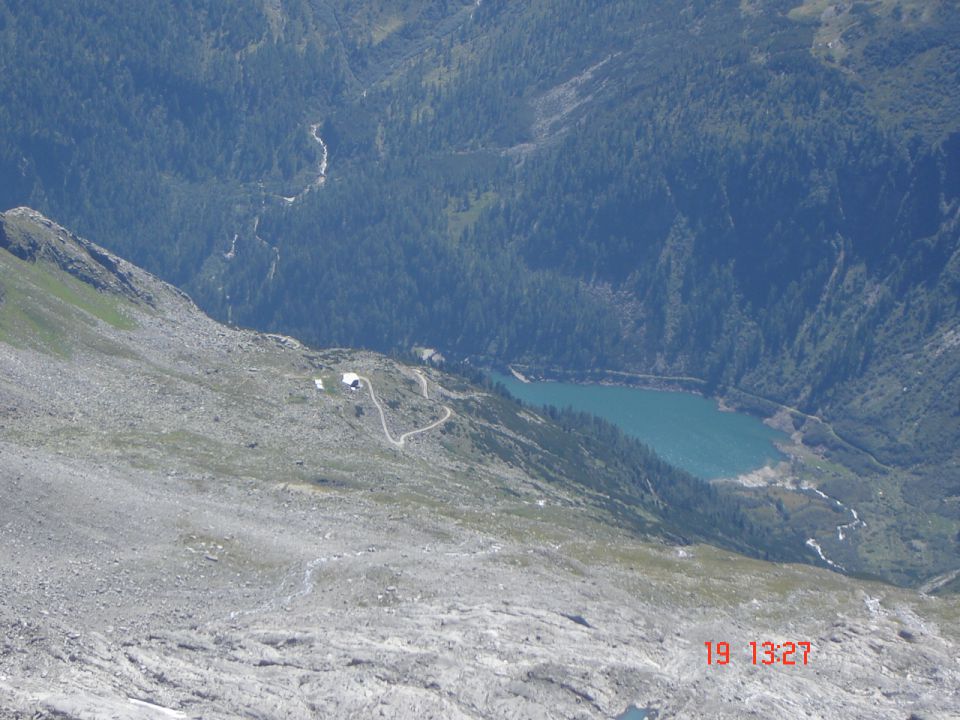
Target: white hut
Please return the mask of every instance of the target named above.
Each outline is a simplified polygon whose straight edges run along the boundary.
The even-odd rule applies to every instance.
[[[342,375],[342,383],[346,386],[352,389],[358,389],[360,386],[360,380],[359,376],[355,373],[351,372],[347,372]]]

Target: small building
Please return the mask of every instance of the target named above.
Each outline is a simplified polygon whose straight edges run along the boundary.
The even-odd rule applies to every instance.
[[[342,383],[346,386],[350,388],[355,390],[360,388],[360,379],[357,374],[352,372],[342,374]]]
[[[322,378],[317,377],[319,378],[314,378],[314,382],[315,386],[318,391],[322,391],[324,390],[324,386]]]

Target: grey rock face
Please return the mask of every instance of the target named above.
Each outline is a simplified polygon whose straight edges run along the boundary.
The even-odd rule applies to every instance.
[[[123,268],[124,262],[99,246],[68,231],[30,208],[21,207],[0,214],[0,248],[24,260],[35,262],[39,260],[49,261],[68,274],[102,291],[119,293],[137,299],[148,301],[150,297],[135,286],[129,274]]]

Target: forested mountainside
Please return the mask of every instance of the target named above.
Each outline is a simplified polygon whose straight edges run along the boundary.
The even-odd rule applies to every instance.
[[[837,431],[823,442],[862,448],[860,476],[891,475],[905,525],[899,539],[921,565],[933,532],[938,558],[955,553],[960,504],[960,318],[960,10],[954,2],[928,0],[722,2],[609,0],[347,2],[343,0],[145,3],[6,2],[0,3],[0,206],[30,204],[185,288],[213,315],[240,324],[288,332],[320,345],[355,345],[391,351],[421,341],[454,356],[577,371],[598,368],[696,376],[721,395],[735,388],[817,415]],[[884,506],[869,484],[845,489]]]

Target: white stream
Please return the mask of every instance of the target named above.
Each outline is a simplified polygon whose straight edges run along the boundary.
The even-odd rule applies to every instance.
[[[229,620],[233,620],[239,617],[287,608],[296,600],[311,594],[314,590],[315,584],[314,576],[319,568],[326,563],[340,560],[344,555],[337,553],[330,556],[317,557],[306,564],[301,571],[294,569],[281,581],[272,598],[260,606],[243,610],[237,610],[230,612],[228,616]],[[284,594],[283,589],[288,587],[293,582],[295,590]],[[299,584],[295,581],[299,573]]]
[[[288,205],[292,205],[303,198],[313,189],[322,187],[326,180],[329,157],[328,147],[319,134],[321,123],[314,123],[309,127],[310,137],[319,144],[322,151],[322,155],[317,166],[317,177],[295,196],[278,196]],[[270,245],[259,236],[258,231],[261,216],[257,215],[254,220],[253,230],[254,238],[262,244],[271,248],[274,256],[267,274],[267,282],[271,282],[275,279],[280,259],[279,247]],[[237,242],[240,236],[235,233],[229,250],[222,255],[228,261],[233,261],[237,255]],[[232,318],[232,306],[228,304],[228,319]]]
[[[310,126],[310,135],[320,146],[322,151],[322,155],[317,167],[317,177],[300,192],[295,196],[281,196],[286,203],[291,205],[300,200],[313,189],[321,187],[325,183],[328,167],[329,154],[328,147],[319,134],[321,123],[315,123]]]
[[[821,559],[829,565],[840,570],[845,569],[840,565],[831,560],[826,556],[818,542],[813,538],[807,539],[805,544],[816,551]]]
[[[866,527],[866,523],[859,516],[856,510],[847,506],[838,499],[828,495],[819,489],[811,485],[806,484],[801,486],[801,490],[807,490],[815,493],[824,499],[834,504],[842,510],[851,514],[852,518],[850,522],[836,526],[839,541],[843,541],[848,537],[848,532],[860,527]],[[822,560],[831,566],[842,570],[844,568],[828,558],[815,538],[810,538],[806,541],[806,545],[814,549]]]
[[[318,176],[314,183],[315,186],[320,186],[325,182],[328,164],[328,147],[319,135],[320,124],[317,123],[310,126],[310,134],[321,147],[322,151],[322,157],[318,167]]]

